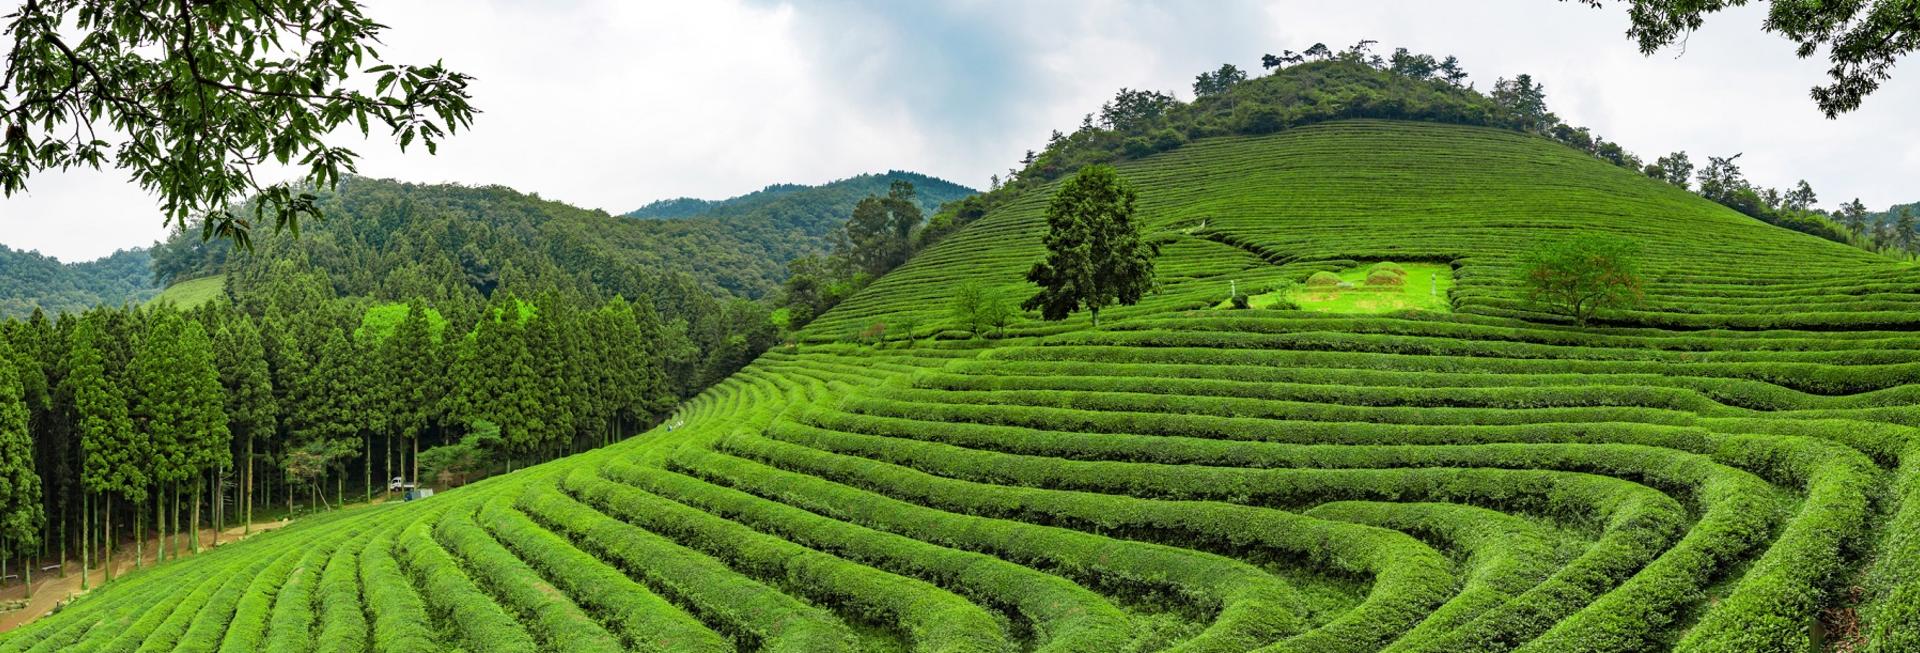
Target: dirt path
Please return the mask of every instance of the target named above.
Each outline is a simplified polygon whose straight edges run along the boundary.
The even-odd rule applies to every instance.
[[[41,571],[34,569],[33,595],[27,606],[22,609],[0,615],[0,632],[6,632],[51,612],[55,606],[81,593],[78,559],[69,559],[69,570],[65,577],[61,577],[58,570]],[[129,542],[115,547],[114,566],[116,577],[133,571],[134,549]],[[13,585],[0,590],[0,601],[11,601],[25,598],[25,585]],[[223,546],[243,538],[244,527],[234,527],[221,532],[220,542]],[[250,531],[254,534],[265,532],[288,524],[286,520],[255,523]],[[144,546],[146,566],[150,566],[157,550],[158,538],[149,538]],[[96,588],[104,578],[104,566],[97,565],[87,573],[90,581]],[[202,543],[211,543],[213,529],[202,529],[200,535]],[[8,569],[10,573],[18,573],[17,569]]]

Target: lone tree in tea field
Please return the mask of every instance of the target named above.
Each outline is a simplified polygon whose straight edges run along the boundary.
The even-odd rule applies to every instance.
[[[1584,327],[1600,309],[1627,307],[1638,303],[1642,295],[1642,283],[1634,259],[1636,248],[1629,240],[1613,236],[1579,235],[1549,243],[1528,257],[1524,270],[1523,279],[1530,298],[1552,312],[1571,317]]]
[[[1024,310],[1040,310],[1045,320],[1062,320],[1083,307],[1090,313],[1093,325],[1097,327],[1100,309],[1110,305],[1133,305],[1152,287],[1158,246],[1144,241],[1134,220],[1135,190],[1109,165],[1089,165],[1061,184],[1044,213],[1050,231],[1042,239],[1048,251],[1046,260],[1036,263],[1026,277],[1042,289],[1022,304]]]

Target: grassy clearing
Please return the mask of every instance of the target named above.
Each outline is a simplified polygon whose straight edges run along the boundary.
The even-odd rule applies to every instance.
[[[169,303],[181,309],[190,309],[211,301],[220,296],[224,287],[225,275],[216,275],[177,282],[169,286],[148,302],[148,306]]]
[[[1335,273],[1345,285],[1334,287],[1311,287],[1300,284],[1290,284],[1285,288],[1249,296],[1249,309],[1267,309],[1279,305],[1290,304],[1304,310],[1334,313],[1367,314],[1389,313],[1413,310],[1446,313],[1452,312],[1449,293],[1454,284],[1454,274],[1451,266],[1443,264],[1417,263],[1397,264],[1406,271],[1402,285],[1369,285],[1367,281],[1369,266],[1354,266]],[[1215,308],[1231,308],[1231,301],[1219,303]]]

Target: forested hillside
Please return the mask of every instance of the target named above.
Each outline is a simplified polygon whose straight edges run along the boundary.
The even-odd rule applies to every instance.
[[[97,260],[72,263],[64,263],[36,252],[15,250],[0,243],[0,318],[13,317],[24,318],[38,308],[50,314],[79,311],[97,305],[116,305],[142,302],[156,294],[160,289],[153,283],[148,252],[143,248],[121,250]]]
[[[194,278],[223,271],[235,273],[241,293],[267,261],[294,255],[330,273],[339,293],[391,298],[416,295],[432,298],[454,295],[484,296],[506,276],[545,286],[593,287],[630,296],[643,291],[658,297],[688,293],[757,299],[780,287],[789,259],[825,252],[859,200],[870,194],[884,194],[895,178],[914,182],[921,202],[929,207],[973,193],[969,189],[908,172],[857,177],[817,187],[787,187],[712,204],[708,213],[677,219],[625,219],[497,187],[422,185],[356,178],[348,180],[321,202],[327,220],[306,226],[300,239],[283,233],[263,237],[262,255],[229,263],[230,247],[224,240],[204,245],[196,233],[180,233],[154,248],[154,275],[163,280]],[[687,286],[664,291],[662,284]]]
[[[788,262],[809,256],[824,255],[833,250],[836,237],[861,198],[887,195],[895,180],[912,184],[921,213],[931,215],[944,205],[974,194],[974,190],[943,180],[909,172],[893,171],[883,174],[862,175],[817,186],[782,184],[726,200],[710,201],[685,198],[656,202],[626,215],[651,221],[647,229],[604,233],[611,246],[643,248],[647,238],[656,238],[673,252],[717,252],[724,265],[696,261],[696,268],[731,290],[753,297],[767,296],[789,277]]]

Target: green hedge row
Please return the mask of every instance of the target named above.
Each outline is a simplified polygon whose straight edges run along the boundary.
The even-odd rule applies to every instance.
[[[1248,365],[1196,365],[1172,363],[1116,363],[1081,361],[1034,361],[982,360],[953,364],[944,370],[945,374],[980,376],[1024,377],[1035,376],[1146,377],[1158,380],[1231,381],[1246,383],[1321,386],[1451,388],[1516,388],[1614,386],[1682,389],[1692,392],[1721,405],[1764,411],[1869,408],[1920,405],[1920,386],[1906,385],[1846,395],[1812,394],[1764,382],[1740,378],[1634,373],[1592,374],[1564,373],[1523,373],[1507,374],[1471,371],[1452,372]]]
[[[372,616],[372,650],[376,653],[426,653],[447,649],[448,645],[439,641],[429,613],[423,600],[392,555],[392,539],[390,533],[381,531],[375,533],[359,556],[361,585],[365,593],[367,610]]]
[[[749,647],[762,651],[803,653],[856,650],[854,634],[829,612],[807,604],[734,571],[713,558],[678,545],[658,535],[614,519],[560,492],[556,487],[532,487],[518,498],[515,506],[547,528],[561,534],[637,578],[667,598]]]
[[[362,607],[358,567],[359,550],[366,540],[357,540],[353,543],[338,548],[328,559],[320,575],[313,607],[318,613],[315,633],[311,650],[317,653],[348,653],[366,650],[370,633],[366,615]]]
[[[1318,518],[1361,523],[1410,533],[1419,537],[1446,542],[1467,556],[1463,564],[1464,578],[1459,592],[1384,650],[1415,648],[1496,608],[1547,579],[1563,561],[1557,547],[1579,544],[1573,536],[1554,530],[1532,520],[1484,508],[1446,503],[1404,503],[1373,501],[1337,501],[1318,505],[1303,514]]]
[[[1141,375],[1072,376],[1066,375],[996,376],[931,373],[916,378],[915,388],[952,392],[990,391],[1007,396],[1012,391],[1130,393],[1193,397],[1251,399],[1273,402],[1324,404],[1360,407],[1470,408],[1517,409],[1583,407],[1637,407],[1693,412],[1697,414],[1745,414],[1688,389],[1631,385],[1594,385],[1483,387],[1416,387],[1329,385],[1183,378]]]
[[[1143,596],[1164,595],[1177,597],[1183,606],[1204,606],[1214,612],[1214,623],[1178,651],[1246,651],[1299,632],[1306,625],[1291,607],[1301,603],[1294,589],[1279,579],[1249,565],[1207,553],[1010,520],[946,512],[736,458],[689,448],[675,452],[678,467],[704,478],[843,521],[888,531],[943,546],[981,552],[1062,575],[1090,585]]]
[[[449,551],[464,562],[463,567],[501,606],[516,615],[543,649],[564,653],[612,653],[625,650],[617,638],[590,617],[569,598],[483,531],[469,516],[470,504],[454,507],[435,522],[433,530],[436,537]]]
[[[1834,338],[1825,333],[1798,331],[1675,331],[1644,329],[1567,329],[1519,321],[1490,319],[1471,314],[1417,314],[1391,317],[1346,315],[1301,311],[1248,310],[1224,314],[1215,312],[1146,317],[1112,325],[1108,331],[1177,331],[1276,334],[1318,332],[1373,335],[1434,337],[1467,341],[1597,349],[1626,349],[1659,352],[1741,352],[1842,351],[1866,349],[1908,349],[1920,347],[1920,339],[1904,332],[1846,332]]]
[[[447,625],[467,651],[492,652],[530,651],[536,648],[534,640],[515,619],[475,584],[455,560],[432,538],[430,520],[422,519],[404,527],[395,540],[410,576],[438,621]]]
[[[1200,347],[1220,349],[1258,349],[1322,351],[1473,358],[1684,363],[1804,363],[1847,366],[1910,364],[1920,362],[1920,348],[1869,348],[1832,351],[1775,351],[1769,350],[1715,351],[1671,351],[1632,347],[1565,346],[1532,343],[1468,340],[1446,337],[1387,335],[1325,331],[1286,333],[1251,333],[1239,331],[1153,330],[1127,330],[1105,329],[1097,331],[1078,331],[1048,338],[1040,343],[1046,346],[1103,345],[1130,347]]]
[[[577,600],[612,630],[618,633],[629,650],[719,653],[733,649],[727,640],[642,585],[577,548],[563,538],[543,528],[510,506],[513,494],[503,492],[482,505],[475,519],[526,563],[536,569]]]
[[[1198,346],[1134,347],[1129,345],[1059,345],[1011,348],[994,353],[996,358],[1032,361],[1095,361],[1109,363],[1164,363],[1168,364],[1338,368],[1391,371],[1462,372],[1501,374],[1638,374],[1733,378],[1764,382],[1813,394],[1833,395],[1850,394],[1909,385],[1920,373],[1920,364],[1849,365],[1803,362],[1705,362],[1504,358],[1338,351],[1284,350]]]
[[[1690,489],[1704,503],[1705,514],[1672,550],[1642,549],[1640,556],[1658,555],[1644,573],[1615,576],[1621,586],[1607,595],[1632,597],[1612,600],[1603,597],[1593,604],[1627,602],[1600,610],[1590,607],[1562,620],[1563,613],[1543,622],[1563,631],[1571,624],[1606,621],[1618,644],[1648,641],[1673,624],[1671,612],[1699,598],[1691,593],[1672,593],[1677,586],[1695,593],[1724,567],[1750,554],[1778,521],[1784,500],[1761,480],[1702,458],[1659,449],[1627,445],[1485,445],[1470,447],[1377,447],[1375,466],[1404,465],[1508,466],[1582,469],[1598,473],[1637,475],[1669,487]],[[1459,472],[1445,469],[1358,470],[1205,468],[1188,465],[1067,461],[958,450],[947,446],[895,441],[882,447],[893,461],[910,459],[914,467],[986,482],[1153,495],[1185,499],[1224,499],[1264,505],[1314,504],[1329,491],[1344,499],[1356,492],[1381,492],[1386,499],[1405,494],[1395,486],[1429,471]],[[808,444],[848,444],[846,437],[817,433]],[[1358,477],[1359,483],[1341,483],[1340,476]],[[871,442],[860,453],[875,453]]]
[[[925,500],[932,487],[977,498],[981,502],[1016,502],[1023,511],[1048,515],[1052,521],[1079,526],[1074,519],[1085,520],[1086,530],[1114,533],[1162,534],[1188,543],[1196,537],[1228,550],[1255,548],[1284,552],[1345,573],[1375,578],[1374,590],[1360,607],[1292,640],[1297,650],[1367,650],[1410,628],[1451,593],[1453,581],[1444,558],[1427,546],[1396,532],[1333,523],[1278,511],[1225,504],[1155,501],[1077,493],[1066,495],[920,478],[929,490],[914,494],[914,500]],[[735,436],[727,446],[753,447],[759,442],[778,450],[781,443],[756,437]],[[941,500],[978,509],[973,499],[947,498]],[[900,468],[902,478],[915,474]]]
[[[983,554],[950,548],[849,523],[665,470],[614,461],[602,469],[611,478],[799,543],[831,552],[863,564],[930,581],[979,603],[1008,606],[1032,625],[1040,645],[1034,650],[1051,653],[1116,651],[1124,648],[1130,637],[1127,615],[1103,598],[1067,580]]]
[[[964,599],[922,581],[892,574],[807,548],[641,490],[605,480],[582,469],[563,478],[561,487],[613,516],[722,559],[737,570],[776,582],[782,587],[805,595],[816,604],[838,609],[863,622],[898,628],[906,634],[915,651],[933,653],[990,652],[1005,649],[1008,643],[993,615]]]

